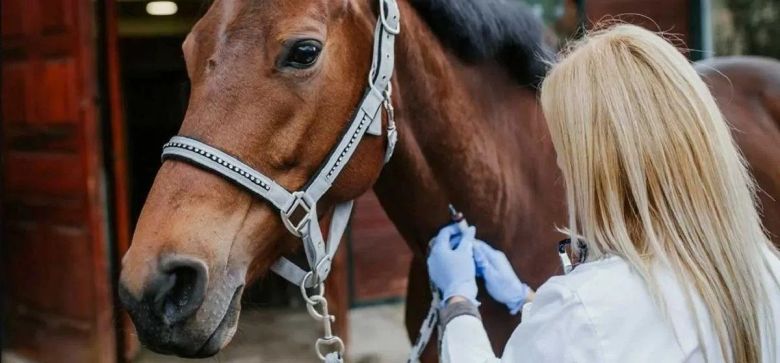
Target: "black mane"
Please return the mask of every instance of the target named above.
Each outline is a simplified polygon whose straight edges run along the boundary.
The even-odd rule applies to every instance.
[[[477,63],[485,60],[494,59],[504,66],[517,81],[523,84],[537,85],[543,78],[547,69],[547,62],[551,59],[552,52],[544,42],[544,28],[540,20],[523,4],[517,0],[409,0],[412,5],[444,45],[451,50],[460,58],[469,63]]]

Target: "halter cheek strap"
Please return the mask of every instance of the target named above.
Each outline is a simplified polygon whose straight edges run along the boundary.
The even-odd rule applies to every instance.
[[[391,89],[390,82],[394,67],[394,50],[395,38],[400,29],[400,14],[395,0],[379,0],[380,16],[375,27],[371,69],[366,90],[338,144],[332,149],[326,160],[302,190],[290,192],[270,178],[227,153],[197,140],[182,136],[175,136],[163,146],[162,160],[177,159],[201,166],[234,182],[267,201],[280,211],[280,218],[287,229],[294,235],[301,238],[309,267],[309,272],[285,258],[280,258],[270,267],[273,271],[294,284],[309,288],[314,287],[326,279],[331,269],[331,264],[349,220],[354,201],[343,202],[336,205],[331,221],[327,240],[323,237],[317,213],[317,203],[329,189],[354,153],[360,140],[367,134],[378,136],[382,135],[382,107],[386,109],[388,123],[385,162],[390,160],[397,138],[391,99]]]

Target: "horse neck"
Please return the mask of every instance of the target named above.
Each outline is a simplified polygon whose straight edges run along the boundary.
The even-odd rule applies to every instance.
[[[437,229],[449,221],[448,202],[463,211],[469,221],[479,226],[478,237],[503,244],[518,236],[522,231],[537,196],[533,195],[547,175],[531,172],[540,165],[555,170],[554,156],[545,125],[539,113],[534,92],[511,81],[511,77],[496,64],[467,65],[445,51],[437,40],[406,3],[401,3],[405,20],[396,53],[395,88],[399,142],[392,161],[386,166],[374,188],[386,212],[417,255],[421,256],[428,240]]]

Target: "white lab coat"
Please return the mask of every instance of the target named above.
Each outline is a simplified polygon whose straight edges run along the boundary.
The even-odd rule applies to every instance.
[[[503,359],[495,357],[482,324],[478,318],[468,315],[455,316],[446,326],[442,342],[441,361],[456,363],[509,362],[611,362],[619,363],[632,362],[721,362],[720,345],[705,308],[698,295],[693,298],[695,314],[689,309],[682,287],[668,270],[657,269],[656,274],[663,293],[669,319],[665,320],[661,311],[653,301],[649,291],[640,278],[621,257],[612,257],[580,265],[567,275],[553,277],[539,288],[534,302],[523,310],[523,320],[513,333],[504,350]],[[768,283],[772,317],[759,316],[759,321],[770,319],[777,331],[771,342],[767,334],[762,334],[763,363],[780,362],[780,260],[767,249],[764,263],[770,268],[764,277]],[[697,336],[696,324],[701,326],[701,341]],[[772,351],[778,352],[778,357],[769,356]]]

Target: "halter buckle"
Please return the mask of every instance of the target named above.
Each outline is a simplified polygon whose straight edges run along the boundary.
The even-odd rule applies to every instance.
[[[382,24],[384,29],[389,33],[393,35],[398,35],[400,32],[400,22],[398,18],[398,12],[397,8],[390,9],[391,6],[397,7],[396,3],[385,0],[380,0],[379,11],[380,9],[380,20]],[[394,28],[392,25],[393,21],[395,24]],[[392,15],[392,19],[390,19],[390,15]],[[389,7],[386,10],[385,6]]]
[[[297,191],[292,193],[293,201],[289,207],[285,210],[280,210],[280,216],[283,223],[290,233],[297,237],[301,237],[303,234],[305,229],[311,218],[311,212],[315,204],[311,197],[303,191]],[[290,218],[298,218],[299,215],[301,217],[296,222]]]

